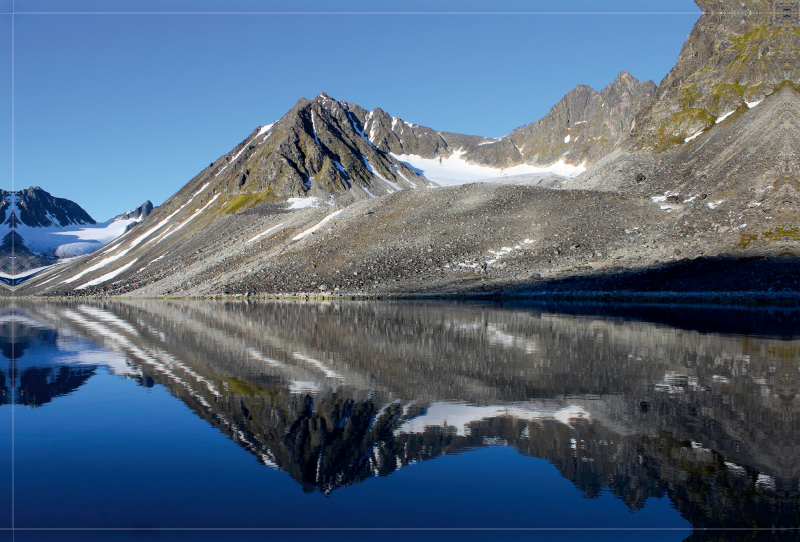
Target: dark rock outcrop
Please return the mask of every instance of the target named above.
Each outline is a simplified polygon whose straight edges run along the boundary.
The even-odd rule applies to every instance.
[[[123,213],[114,217],[110,221],[135,219],[140,220],[145,219],[152,211],[154,207],[151,201],[148,200],[139,206],[125,213]]]
[[[96,224],[95,220],[75,202],[67,199],[54,197],[40,187],[31,187],[14,193],[19,199],[17,206],[20,212],[19,220],[24,224],[30,227],[48,227],[56,224],[62,226],[77,224]]]

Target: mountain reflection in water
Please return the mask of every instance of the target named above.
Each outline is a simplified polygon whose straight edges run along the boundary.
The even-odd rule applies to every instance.
[[[285,471],[307,492],[331,492],[376,476],[386,476],[416,462],[479,447],[504,446],[550,462],[588,497],[597,497],[606,487],[632,510],[640,509],[650,497],[666,496],[694,528],[743,527],[799,527],[800,452],[797,447],[800,341],[787,333],[798,314],[790,311],[741,311],[730,321],[748,321],[755,335],[728,334],[721,323],[715,332],[700,332],[648,321],[648,313],[638,308],[635,321],[596,307],[367,302],[227,302],[131,300],[96,303],[15,303],[0,314],[0,349],[6,361],[2,374],[3,402],[39,406],[78,389],[100,366],[149,386],[160,385],[266,465]],[[88,355],[58,359],[30,353],[85,341],[98,343],[111,353],[102,362]]]

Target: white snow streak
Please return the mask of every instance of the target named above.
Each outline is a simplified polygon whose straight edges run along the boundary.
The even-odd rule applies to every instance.
[[[319,230],[322,226],[339,214],[344,210],[336,211],[332,213],[315,225],[294,237],[292,240],[295,241],[302,239],[307,236],[312,234]]]
[[[203,207],[199,209],[187,219],[176,228],[163,236],[156,242],[159,243],[174,233],[181,229],[200,214],[208,207],[218,198],[220,194],[218,193]]]
[[[134,265],[138,259],[138,258],[125,265],[100,277],[80,286],[76,288],[77,290],[84,289],[90,286],[97,285],[112,279],[125,271]]]
[[[685,138],[685,143],[687,143],[697,138],[704,133],[703,132],[702,130],[687,138]]]
[[[312,127],[315,141],[319,146],[319,141],[318,139],[316,126],[315,119],[315,114],[313,110],[311,111]]]
[[[729,112],[722,115],[716,119],[715,123],[718,124],[722,122],[736,112],[736,110],[734,110]]]
[[[246,242],[246,243],[250,243],[268,235],[269,233],[283,225],[285,223],[281,223],[277,225],[270,228],[262,233],[257,235]]]
[[[153,233],[162,227],[173,217],[192,202],[196,196],[205,190],[211,183],[207,183],[195,192],[185,204],[165,218],[155,226],[151,228],[135,239],[130,243],[130,248],[134,248],[136,246]]]
[[[96,264],[90,267],[78,274],[71,278],[61,281],[61,283],[70,283],[75,281],[79,279],[83,276],[94,271],[103,267],[114,261],[118,260],[130,251],[130,248],[122,251],[116,255],[105,258]]]
[[[316,367],[322,372],[329,378],[344,380],[344,377],[340,375],[334,371],[328,368],[321,362],[315,359],[306,356],[298,352],[294,352],[293,355],[296,359],[303,361]]]

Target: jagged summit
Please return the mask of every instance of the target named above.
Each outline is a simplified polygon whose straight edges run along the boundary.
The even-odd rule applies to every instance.
[[[225,194],[226,200],[245,195],[254,201],[273,201],[306,196],[326,197],[334,193],[348,193],[350,200],[364,199],[427,183],[410,168],[377,148],[363,133],[363,126],[348,103],[335,101],[322,92],[313,102],[302,97],[283,118],[272,124],[258,128],[231,152],[216,161],[196,178],[196,183],[209,183],[214,190]]]
[[[629,133],[634,117],[651,99],[657,88],[653,81],[640,82],[627,71],[622,71],[613,82],[599,92],[585,85],[578,86],[570,92],[542,119],[512,132],[510,138],[520,151],[520,156],[526,163],[541,164],[552,163],[562,158],[566,163],[575,165],[593,162],[610,151]]]
[[[125,213],[120,214],[109,220],[109,222],[112,221],[134,219],[141,220],[147,217],[152,211],[155,208],[150,200],[147,200],[139,206]]]
[[[75,202],[67,199],[54,197],[40,187],[31,187],[17,192],[3,192],[4,200],[3,211],[10,202],[8,198],[15,197],[19,216],[15,217],[28,227],[49,227],[55,225],[63,227],[74,225],[96,224],[95,220]],[[10,224],[10,216],[4,223]]]

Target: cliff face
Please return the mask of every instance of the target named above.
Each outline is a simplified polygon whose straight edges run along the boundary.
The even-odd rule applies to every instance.
[[[635,115],[649,102],[656,92],[656,86],[652,81],[640,82],[628,72],[621,72],[615,80],[600,92],[585,86],[579,86],[571,91],[541,120],[512,132],[510,138],[517,147],[524,163],[546,165],[561,160],[573,165],[594,162],[609,152],[628,135]],[[477,161],[480,150],[467,155]]]
[[[785,83],[795,86],[800,84],[800,5],[796,2],[769,2],[762,0],[735,1],[713,0],[696,0],[704,12],[684,45],[676,65],[659,85],[654,99],[636,116],[632,134],[633,148],[661,151],[683,144],[686,139],[699,132],[706,131],[724,118],[740,114],[748,109],[748,105],[759,101]]]

